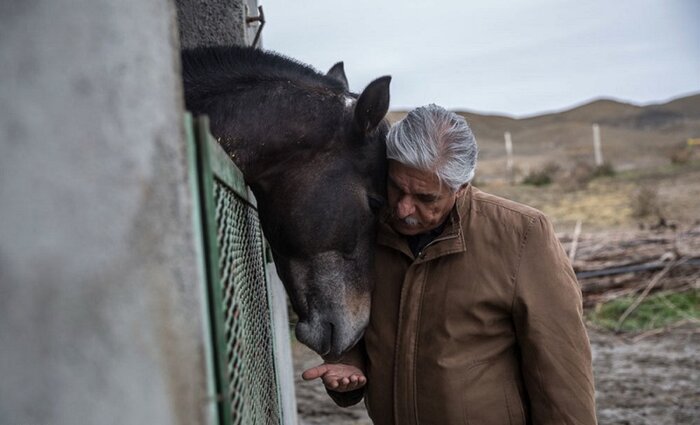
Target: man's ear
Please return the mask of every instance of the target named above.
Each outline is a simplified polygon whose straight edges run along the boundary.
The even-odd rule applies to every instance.
[[[349,86],[347,78],[344,69],[344,63],[341,61],[332,66],[325,75],[336,80],[343,84],[346,91],[349,91]]]
[[[372,81],[364,90],[359,97],[355,106],[354,115],[354,123],[357,130],[363,133],[367,133],[377,127],[388,111],[390,98],[389,91],[389,87],[391,80],[391,76],[385,76]]]

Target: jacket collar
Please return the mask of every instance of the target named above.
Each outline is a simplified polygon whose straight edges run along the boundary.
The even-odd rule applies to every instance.
[[[377,243],[401,252],[418,263],[431,260],[449,254],[466,251],[466,241],[463,223],[468,222],[468,216],[471,209],[472,187],[470,184],[464,194],[456,200],[455,205],[450,213],[447,224],[441,235],[428,244],[417,257],[413,255],[408,245],[406,237],[393,230],[389,223],[391,212],[389,208],[385,208],[380,216],[378,228]]]

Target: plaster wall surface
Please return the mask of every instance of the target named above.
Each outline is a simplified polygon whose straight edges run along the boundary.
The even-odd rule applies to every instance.
[[[190,48],[204,46],[231,45],[246,45],[245,30],[246,2],[242,0],[206,0],[202,1],[184,0],[176,0],[181,43],[183,48]]]
[[[210,423],[214,418],[208,371],[202,290],[184,138],[175,8],[172,2],[165,0],[9,0],[0,3],[0,424],[175,424]]]
[[[178,21],[181,45],[185,48],[190,48],[206,46],[251,45],[254,40],[260,23],[253,21],[246,24],[246,17],[255,17],[259,16],[257,0],[176,0]],[[262,36],[257,45],[262,45]]]

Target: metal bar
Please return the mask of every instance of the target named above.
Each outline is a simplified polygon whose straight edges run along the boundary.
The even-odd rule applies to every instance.
[[[219,252],[217,240],[216,205],[214,197],[214,177],[211,166],[209,126],[208,117],[198,117],[195,123],[195,144],[198,170],[200,193],[200,200],[203,212],[202,217],[202,223],[205,255],[210,304],[211,320],[214,336],[213,341],[214,349],[217,397],[220,413],[219,417],[221,425],[230,425],[232,416],[230,403],[229,384],[227,373],[226,343],[222,293],[220,285],[219,258]]]
[[[237,168],[228,155],[217,141],[208,132],[201,136],[206,138],[208,146],[209,164],[214,175],[239,196],[248,202],[250,202],[248,190],[242,172]]]
[[[203,344],[206,374],[207,402],[207,419],[216,419],[216,422],[220,422],[220,418],[217,392],[217,378],[215,354],[213,347],[213,325],[210,314],[213,307],[210,299],[209,288],[210,284],[207,278],[207,267],[206,258],[204,253],[205,247],[204,239],[203,222],[200,200],[199,175],[199,167],[197,162],[196,143],[194,121],[190,113],[186,113],[184,119],[189,177],[189,183],[192,196],[193,207],[191,211],[194,231],[197,268],[200,282],[202,282],[201,289],[201,296],[206,306],[203,310],[203,324],[205,340],[211,342]]]
[[[258,16],[253,17],[248,15],[246,18],[246,24],[248,25],[254,22],[259,22],[260,24],[257,30],[253,41],[251,45],[253,48],[257,47],[263,28],[266,23],[262,5],[258,6]]]

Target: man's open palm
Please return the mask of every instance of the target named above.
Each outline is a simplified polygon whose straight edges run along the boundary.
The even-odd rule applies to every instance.
[[[351,365],[338,363],[337,364],[325,363],[309,369],[302,373],[302,378],[307,381],[321,378],[325,386],[329,389],[334,391],[345,392],[354,390],[363,387],[366,383],[366,378],[362,370],[357,367]]]

